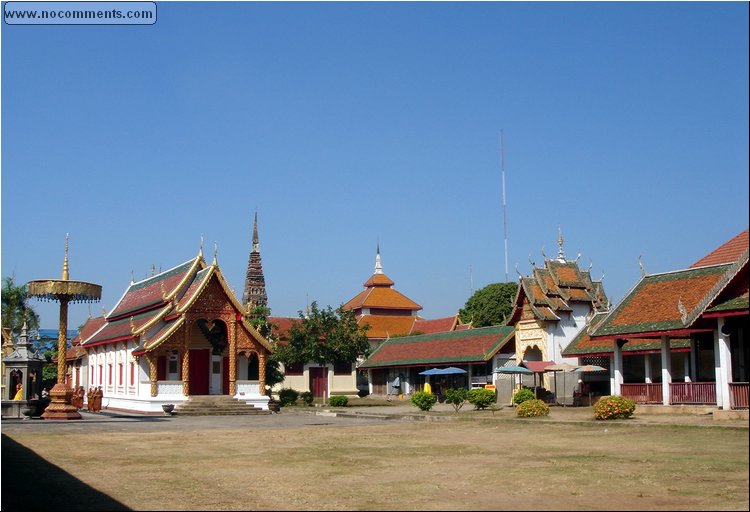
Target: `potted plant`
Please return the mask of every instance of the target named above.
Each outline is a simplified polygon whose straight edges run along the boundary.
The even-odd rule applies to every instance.
[[[171,416],[174,410],[174,404],[162,404],[162,408],[165,414]]]

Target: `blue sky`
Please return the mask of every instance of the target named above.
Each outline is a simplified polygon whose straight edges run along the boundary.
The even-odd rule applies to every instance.
[[[60,277],[65,234],[70,233],[70,278],[102,284],[102,302],[91,306],[93,316],[113,308],[134,275],[137,281],[150,275],[151,266],[166,270],[196,256],[202,235],[209,262],[217,243],[219,265],[240,298],[251,240],[253,214],[258,210],[261,251],[272,315],[295,316],[308,300],[335,307],[356,295],[373,271],[376,245],[380,244],[384,270],[400,291],[423,306],[424,318],[453,315],[477,288],[506,279],[499,133],[504,132],[509,280],[530,274],[531,263],[556,254],[558,227],[563,230],[565,254],[604,279],[605,290],[616,304],[640,278],[639,256],[650,273],[686,267],[748,226],[748,7],[744,2],[548,3],[385,3],[200,3],[159,2],[157,23],[147,26],[2,26],[2,276],[15,275],[17,282]],[[45,328],[57,327],[57,306],[33,301]],[[68,325],[76,328],[90,314],[88,305],[71,305]]]

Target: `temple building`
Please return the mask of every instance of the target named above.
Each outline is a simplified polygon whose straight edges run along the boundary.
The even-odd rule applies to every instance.
[[[564,351],[564,356],[585,359],[597,357],[609,359],[611,393],[621,395],[643,404],[680,405],[712,405],[724,410],[748,408],[750,350],[747,346],[749,316],[748,287],[748,230],[745,230],[685,269],[644,275],[616,308],[593,319],[589,328],[578,336]]]
[[[540,375],[545,389],[552,389],[556,387],[554,376],[543,370],[546,366],[562,363],[577,365],[577,359],[564,354],[566,348],[584,328],[589,320],[599,313],[608,311],[609,302],[604,292],[602,282],[592,280],[590,270],[582,270],[576,260],[566,259],[564,252],[564,240],[560,231],[558,238],[559,253],[556,258],[545,258],[544,265],[540,267],[533,266],[531,276],[521,276],[513,310],[506,323],[515,327],[515,357],[505,362],[507,366],[522,364]],[[564,384],[565,389],[554,389],[558,396],[571,396],[577,379],[572,379]]]
[[[244,317],[245,308],[235,297],[222,274],[215,257],[211,265],[205,261],[201,250],[197,256],[171,269],[137,282],[131,282],[114,308],[101,319],[88,320],[102,325],[84,325],[79,346],[86,352],[87,386],[101,386],[105,396],[105,405],[108,409],[156,413],[166,404],[175,404],[178,409],[198,395],[225,395],[260,409],[268,409],[268,397],[265,392],[265,362],[272,349],[271,344],[256,331]]]

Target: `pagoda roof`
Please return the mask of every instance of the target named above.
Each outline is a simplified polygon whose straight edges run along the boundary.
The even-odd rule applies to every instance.
[[[511,326],[493,326],[487,327],[440,333],[392,338],[386,340],[359,366],[363,369],[398,366],[414,366],[418,365],[476,363],[488,361],[514,337],[515,329]]]
[[[530,276],[520,276],[514,309],[508,321],[509,325],[516,322],[520,319],[520,313],[526,303],[536,319],[546,321],[556,321],[560,320],[559,312],[572,312],[572,303],[577,302],[589,303],[594,311],[606,309],[608,302],[601,281],[592,281],[589,270],[580,270],[577,261],[570,261],[562,259],[546,259],[543,267],[534,267]]]
[[[421,306],[393,288],[377,286],[370,286],[361,292],[342,307],[346,309],[358,310],[364,308],[397,309],[415,311],[422,310]]]

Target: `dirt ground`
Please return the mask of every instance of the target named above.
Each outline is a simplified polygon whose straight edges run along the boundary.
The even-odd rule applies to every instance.
[[[518,419],[509,411],[463,411],[458,416],[446,409],[411,417],[415,410],[382,407],[346,409],[355,417],[310,414],[313,410],[290,408],[277,415],[258,417],[178,418],[91,418],[78,422],[19,421],[2,423],[2,510],[548,510],[748,510],[748,421],[721,423],[695,415],[644,415],[632,420],[594,422],[582,410],[554,410],[548,419]],[[383,412],[394,414],[389,420],[369,418]]]

